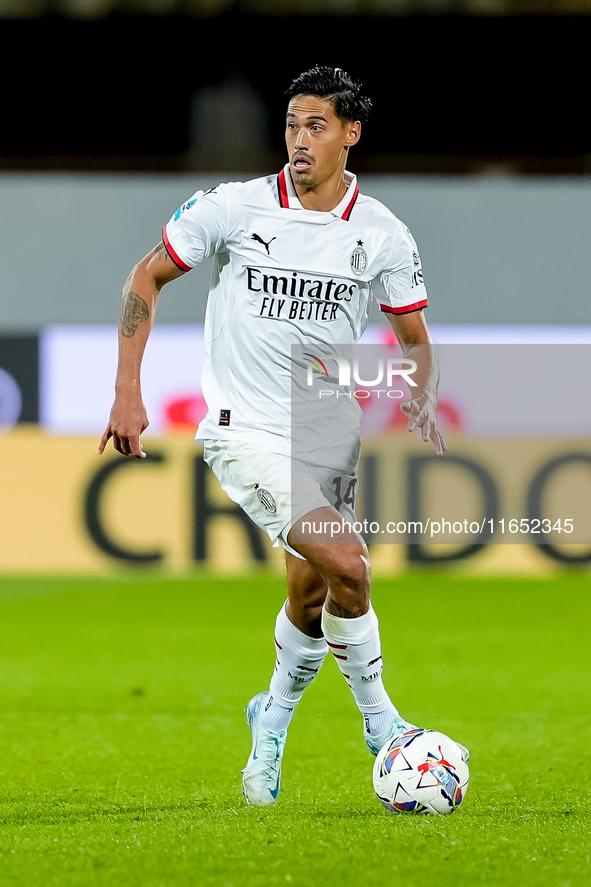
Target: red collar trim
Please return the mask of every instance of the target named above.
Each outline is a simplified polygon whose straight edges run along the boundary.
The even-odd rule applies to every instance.
[[[282,169],[278,175],[278,190],[280,206],[285,209],[290,209],[288,187],[286,177],[285,169]],[[359,194],[359,187],[357,183],[353,195],[340,218],[348,222]]]
[[[285,169],[282,169],[278,176],[278,183],[279,199],[281,207],[285,209],[289,209],[289,199],[286,180],[285,173]]]
[[[352,212],[355,203],[358,197],[359,193],[359,187],[356,183],[355,191],[347,207],[341,217],[343,220],[348,221]]]

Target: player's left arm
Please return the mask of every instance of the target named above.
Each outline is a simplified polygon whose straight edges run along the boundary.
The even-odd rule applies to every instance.
[[[437,426],[436,413],[439,376],[439,366],[437,353],[428,329],[422,309],[405,314],[385,313],[403,350],[404,357],[414,360],[418,368],[411,376],[417,387],[411,387],[412,400],[400,402],[401,409],[409,419],[407,428],[410,433],[419,427],[424,442],[432,441],[437,455],[442,455],[448,449],[444,439]]]

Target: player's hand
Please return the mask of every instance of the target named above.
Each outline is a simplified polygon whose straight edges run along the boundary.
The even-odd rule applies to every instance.
[[[148,427],[149,423],[145,407],[140,397],[121,396],[117,395],[112,408],[108,425],[101,439],[98,450],[99,456],[103,453],[108,442],[112,437],[114,449],[124,455],[131,455],[139,459],[147,457],[140,442],[140,434]]]
[[[401,402],[400,407],[409,420],[407,429],[410,433],[419,427],[424,442],[432,441],[437,455],[442,455],[448,449],[444,439],[437,426],[436,415],[436,402],[426,394],[415,399]]]

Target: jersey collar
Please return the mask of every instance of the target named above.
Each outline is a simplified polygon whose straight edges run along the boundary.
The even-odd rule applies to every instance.
[[[289,169],[289,164],[286,164],[282,171],[278,174],[278,185],[279,201],[282,208],[289,209],[304,209],[299,199],[295,190]],[[339,203],[330,213],[336,217],[348,221],[359,193],[359,189],[355,175],[345,171],[345,182],[348,186],[345,195]]]

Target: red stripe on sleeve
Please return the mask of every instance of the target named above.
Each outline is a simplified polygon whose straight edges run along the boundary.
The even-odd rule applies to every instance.
[[[396,308],[382,304],[379,305],[382,312],[391,313],[397,315],[401,315],[422,309],[423,308],[428,306],[428,300],[425,299],[418,302]]]
[[[192,267],[186,264],[178,255],[170,243],[167,233],[166,226],[163,229],[163,241],[165,245],[166,249],[174,263],[183,271],[188,271],[192,270]]]

